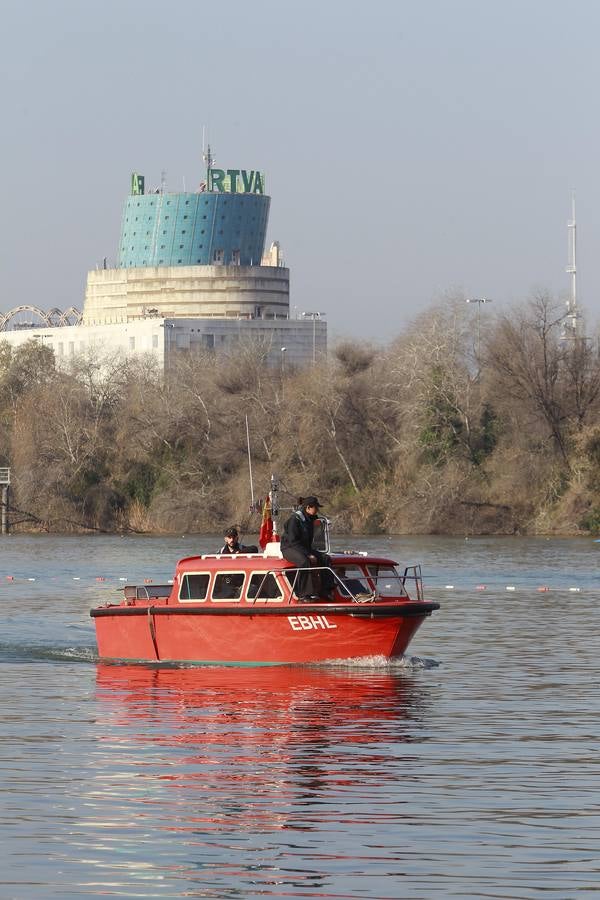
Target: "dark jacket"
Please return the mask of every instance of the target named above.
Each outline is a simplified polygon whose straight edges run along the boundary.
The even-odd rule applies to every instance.
[[[253,553],[257,553],[258,549],[256,545],[242,545],[238,542],[230,546],[226,543],[219,552],[220,556],[222,554]]]
[[[287,548],[294,548],[308,555],[312,553],[312,546],[314,530],[313,521],[305,515],[303,511],[297,509],[288,519],[285,523],[283,533],[281,539],[281,550],[283,551]]]

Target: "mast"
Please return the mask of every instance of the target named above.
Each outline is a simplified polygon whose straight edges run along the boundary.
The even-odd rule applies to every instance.
[[[269,494],[271,507],[271,514],[273,526],[273,540],[279,540],[278,520],[279,512],[278,487],[278,482],[275,475],[271,475],[271,486]]]
[[[245,417],[247,444],[248,461],[249,469],[250,488],[251,494],[251,510],[254,510],[255,506],[255,502],[253,484],[252,464],[250,442],[249,429],[248,416],[246,415]]]
[[[570,275],[570,282],[569,297],[566,302],[567,312],[564,324],[564,336],[570,338],[574,338],[579,336],[579,312],[577,306],[577,279],[576,256],[576,225],[575,202],[575,191],[572,192],[571,214],[571,218],[568,222],[568,264],[565,271]]]

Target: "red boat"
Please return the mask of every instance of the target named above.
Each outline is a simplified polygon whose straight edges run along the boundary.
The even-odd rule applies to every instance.
[[[400,571],[392,559],[350,551],[330,554],[334,587],[328,599],[300,600],[295,592],[301,571],[282,557],[278,542],[270,542],[262,553],[193,556],[178,561],[172,585],[126,586],[123,601],[92,609],[100,658],[113,660],[168,663],[269,665],[311,663],[369,657],[401,657],[419,626],[440,604],[424,601],[420,566],[410,566]]]
[[[409,566],[400,573],[394,560],[353,551],[330,553],[329,520],[319,517],[313,547],[320,541],[329,558],[330,565],[302,570],[283,558],[277,537],[276,518],[279,512],[276,479],[272,476],[270,492],[264,506],[260,540],[264,552],[200,555],[179,560],[171,585],[125,587],[123,601],[92,609],[100,658],[121,661],[245,665],[277,665],[311,663],[372,657],[401,657],[419,626],[440,604],[424,601],[420,566]],[[308,577],[316,592],[307,603],[298,589]],[[321,580],[328,588],[323,592]]]

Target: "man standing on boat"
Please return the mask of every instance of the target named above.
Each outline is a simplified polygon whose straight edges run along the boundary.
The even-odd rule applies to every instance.
[[[298,567],[305,570],[298,573],[296,584],[296,593],[299,599],[308,600],[328,599],[333,585],[333,577],[327,569],[321,569],[319,573],[311,571],[311,567],[330,567],[330,557],[313,547],[314,522],[318,517],[320,503],[314,495],[304,498],[300,507],[289,517],[284,526],[280,547],[283,557]],[[321,593],[318,592],[319,576],[320,574]]]

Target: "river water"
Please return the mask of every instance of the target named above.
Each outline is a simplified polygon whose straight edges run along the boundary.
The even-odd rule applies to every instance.
[[[1,786],[0,898],[111,897],[160,898],[561,898],[600,896],[600,701],[598,544],[591,540],[398,538],[337,540],[359,549],[381,549],[404,564],[422,562],[427,596],[443,607],[422,625],[403,661],[387,666],[376,660],[332,667],[172,669],[99,664],[89,607],[113,598],[126,580],[164,582],[171,576],[177,557],[216,549],[218,538],[12,537],[0,538]]]

